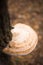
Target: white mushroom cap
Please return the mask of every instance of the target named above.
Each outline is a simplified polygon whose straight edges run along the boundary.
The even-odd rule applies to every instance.
[[[38,38],[36,32],[29,26],[25,24],[19,23],[17,23],[14,27],[13,25],[14,29],[11,30],[13,37],[12,35],[12,39],[9,43],[7,47],[3,49],[3,53],[4,52],[11,55],[24,55],[28,54],[33,51],[37,44],[38,40]],[[9,46],[10,46],[10,47],[9,48]]]

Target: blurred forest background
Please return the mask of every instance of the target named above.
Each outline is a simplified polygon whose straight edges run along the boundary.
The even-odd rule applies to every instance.
[[[0,65],[43,65],[43,0],[8,0],[8,9],[10,17],[10,21],[11,25],[12,26],[17,23],[20,22],[20,23],[24,23],[31,26],[37,33],[38,35],[38,43],[34,51],[31,53],[25,56],[20,57],[10,56],[9,56],[5,54],[2,55],[0,59],[2,58],[1,62],[0,60]]]

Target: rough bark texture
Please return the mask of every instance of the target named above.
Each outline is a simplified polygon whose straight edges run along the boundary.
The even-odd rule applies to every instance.
[[[9,16],[7,4],[7,0],[0,0],[0,65],[4,65],[8,65],[7,61],[8,61],[8,56],[2,52],[3,48],[5,48],[11,39],[12,37],[10,30],[11,30],[10,21],[10,17]],[[7,56],[7,57],[6,58],[6,56]],[[6,60],[5,61],[5,59],[6,59]],[[6,63],[7,63],[7,64],[6,64]]]
[[[7,4],[7,0],[1,0],[0,3],[0,49],[1,47],[4,48],[11,39],[11,33],[10,32],[11,28],[10,23],[10,19],[8,11],[7,7],[8,9]]]

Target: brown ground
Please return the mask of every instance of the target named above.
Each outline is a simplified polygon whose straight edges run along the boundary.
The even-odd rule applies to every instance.
[[[10,65],[43,65],[43,0],[9,0],[8,3],[9,10],[11,23],[12,26],[12,22],[14,24],[18,22],[28,24],[29,25],[37,32],[39,41],[38,42],[37,46],[33,52],[25,56],[20,57],[18,58],[13,56],[12,55],[10,59],[11,59],[12,64]]]

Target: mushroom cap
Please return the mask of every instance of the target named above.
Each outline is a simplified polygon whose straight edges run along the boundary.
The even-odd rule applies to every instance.
[[[3,49],[3,52],[6,53],[10,55],[26,55],[33,51],[35,48],[37,44],[38,40],[38,38],[36,32],[29,26],[25,24],[19,23],[18,23],[12,27],[14,27],[15,28],[11,30],[12,35],[12,39],[9,43],[6,48]]]

